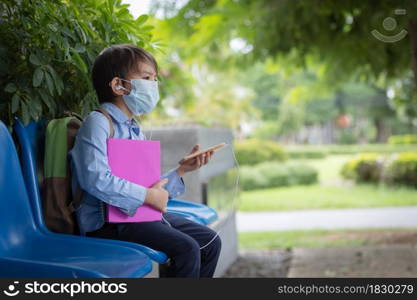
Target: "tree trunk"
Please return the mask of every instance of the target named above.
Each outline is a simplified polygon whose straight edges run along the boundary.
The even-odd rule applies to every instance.
[[[411,46],[411,53],[412,69],[413,69],[416,88],[417,90],[417,20],[410,20],[409,25],[409,30]]]
[[[374,119],[374,123],[377,131],[376,134],[376,142],[379,143],[386,143],[391,133],[391,130],[389,126],[387,126],[386,121],[385,123],[383,119]]]

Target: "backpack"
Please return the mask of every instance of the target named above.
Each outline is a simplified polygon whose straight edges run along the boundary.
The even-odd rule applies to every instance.
[[[65,112],[66,117],[50,120],[46,126],[45,138],[44,167],[44,178],[41,187],[43,215],[45,223],[49,230],[59,233],[74,234],[79,234],[79,230],[75,215],[75,211],[82,202],[83,191],[79,189],[72,191],[72,178],[71,169],[69,166],[68,152],[73,148],[76,136],[83,121],[82,117],[75,113],[71,112]],[[110,138],[114,137],[114,129],[112,120],[109,114],[102,108],[96,110],[104,115],[109,120],[110,128]]]

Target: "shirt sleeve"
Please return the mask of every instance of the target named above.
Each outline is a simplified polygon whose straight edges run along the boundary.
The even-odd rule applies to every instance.
[[[169,199],[172,199],[181,195],[185,193],[185,185],[182,177],[180,177],[176,171],[177,168],[173,168],[160,177],[163,179],[168,178],[168,181],[166,185],[164,185],[164,189],[168,191],[169,197]]]
[[[94,111],[87,117],[78,133],[70,156],[73,163],[80,187],[85,191],[102,201],[114,206],[118,207],[121,211],[130,216],[134,215],[138,207],[144,203],[147,191],[146,187],[128,181],[122,178],[112,175],[108,164],[107,153],[107,139],[110,131],[109,122],[101,113]]]

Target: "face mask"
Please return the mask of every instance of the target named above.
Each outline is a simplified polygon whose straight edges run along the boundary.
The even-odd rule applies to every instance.
[[[141,79],[133,79],[129,81],[122,79],[121,80],[131,82],[131,92],[127,95],[122,95],[125,103],[134,115],[148,113],[154,109],[158,103],[159,97],[158,82],[149,80]],[[124,87],[120,86],[117,88],[128,91]]]

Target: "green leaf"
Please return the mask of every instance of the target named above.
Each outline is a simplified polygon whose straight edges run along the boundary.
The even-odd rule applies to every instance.
[[[54,93],[54,89],[53,80],[50,74],[46,72],[45,73],[44,72],[45,76],[45,77],[48,89],[51,95],[55,94]]]
[[[51,112],[52,110],[52,106],[50,97],[45,93],[41,92],[39,93],[43,102],[48,108]]]
[[[75,51],[79,53],[82,53],[86,51],[85,47],[81,44],[79,43],[77,43],[74,48],[74,52]]]
[[[140,16],[139,16],[136,21],[136,25],[139,26],[146,22],[148,20],[149,16],[150,15],[144,14]]]
[[[16,91],[16,87],[14,83],[8,83],[5,88],[4,91],[10,93],[14,93]]]
[[[14,113],[18,110],[20,101],[21,101],[20,96],[18,94],[14,94],[12,98],[11,112]]]
[[[34,97],[36,98],[32,98],[31,102],[29,104],[30,107],[29,108],[31,118],[37,121],[42,111],[42,106],[40,101],[38,97]]]
[[[44,71],[40,68],[38,67],[35,71],[33,75],[33,86],[35,87],[39,87],[41,85],[44,75]]]
[[[37,66],[38,66],[42,65],[41,61],[38,57],[38,56],[33,53],[31,53],[29,57],[29,61],[33,64]]]
[[[21,106],[22,108],[21,110],[22,120],[25,126],[26,125],[29,123],[30,119],[29,113],[28,112],[28,108],[26,104],[27,103],[21,102]]]
[[[64,86],[63,82],[61,78],[54,69],[54,68],[49,65],[46,66],[50,74],[54,81],[54,84],[57,90],[59,95],[61,95],[62,91],[64,90]]]
[[[75,62],[77,67],[84,73],[86,74],[88,73],[88,69],[85,63],[79,54],[73,50],[71,50],[72,54],[72,58],[73,58]]]
[[[148,25],[146,26],[145,26],[141,28],[141,31],[146,32],[144,31],[149,31],[155,28],[153,25]]]

